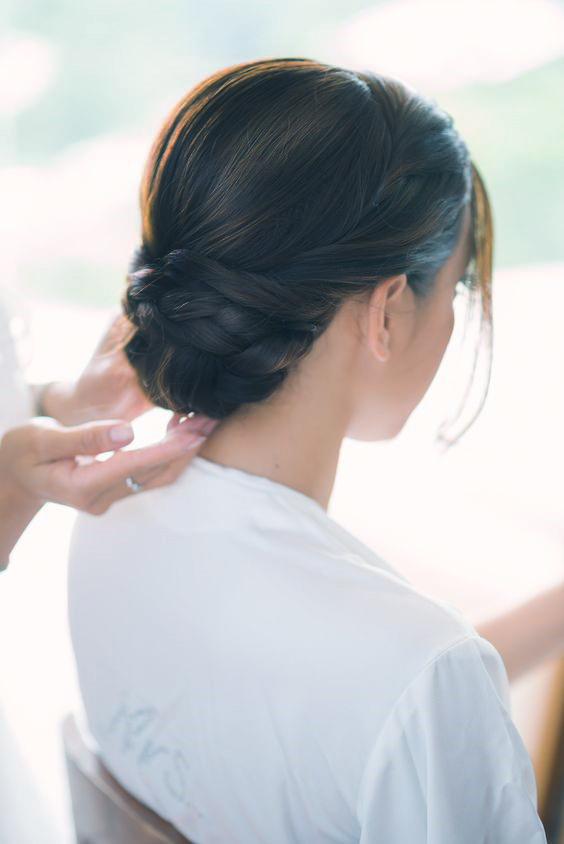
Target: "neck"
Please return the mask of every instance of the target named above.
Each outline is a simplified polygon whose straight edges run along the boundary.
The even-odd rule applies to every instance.
[[[264,403],[245,407],[218,425],[201,448],[199,455],[212,461],[265,477],[294,489],[314,499],[326,510],[328,506],[336,475],[340,449],[349,421],[342,395],[338,388],[340,380],[334,373],[332,378],[321,381],[311,379],[316,389],[301,389],[289,384]]]

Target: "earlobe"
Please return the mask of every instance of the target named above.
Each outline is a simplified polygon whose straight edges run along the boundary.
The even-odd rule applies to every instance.
[[[386,329],[377,333],[370,345],[375,357],[382,363],[388,362],[390,356],[389,343],[389,333]]]
[[[373,302],[369,307],[368,330],[368,340],[369,346],[373,354],[380,362],[385,363],[389,358],[389,320],[388,316],[385,312],[383,305]]]

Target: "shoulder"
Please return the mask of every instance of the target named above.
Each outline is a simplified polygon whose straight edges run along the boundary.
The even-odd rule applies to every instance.
[[[466,637],[446,648],[427,663],[405,688],[392,708],[368,755],[359,791],[357,814],[367,842],[374,831],[387,832],[395,841],[407,818],[418,837],[409,840],[420,842],[455,840],[463,844],[485,840],[500,842],[528,841],[543,844],[546,840],[537,811],[536,783],[530,758],[507,708],[507,678],[500,656],[490,643],[477,635]],[[386,804],[386,794],[402,794],[401,805]],[[390,828],[382,831],[382,817]]]
[[[331,640],[336,642],[337,649],[367,680],[378,684],[380,695],[384,692],[390,706],[408,685],[428,666],[457,645],[469,639],[479,639],[479,652],[501,687],[503,683],[491,646],[479,637],[471,622],[455,607],[422,591],[383,564],[352,555],[334,556],[318,552],[308,559],[308,567],[324,575],[313,584],[314,596],[310,600],[322,616],[331,616]]]

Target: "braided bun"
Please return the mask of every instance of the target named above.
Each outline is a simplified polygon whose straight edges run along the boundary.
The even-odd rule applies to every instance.
[[[141,247],[133,259],[123,302],[124,312],[135,329],[125,347],[126,354],[142,382],[149,398],[156,405],[184,414],[194,411],[215,418],[223,418],[245,403],[261,401],[272,393],[285,377],[290,367],[306,354],[318,332],[317,323],[308,324],[298,316],[292,317],[291,304],[273,280],[227,268],[218,262],[185,250],[175,250],[159,261],[147,261],[147,250]],[[263,294],[260,300],[256,293],[259,289]]]

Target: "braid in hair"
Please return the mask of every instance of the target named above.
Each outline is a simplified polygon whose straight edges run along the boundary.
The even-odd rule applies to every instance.
[[[157,261],[148,260],[148,250],[142,246],[133,256],[123,301],[124,312],[135,329],[125,347],[126,355],[136,370],[151,401],[157,405],[184,414],[194,411],[215,418],[224,418],[243,403],[260,401],[272,393],[287,375],[289,368],[305,355],[321,328],[320,323],[300,317],[299,300],[293,306],[288,289],[272,277],[231,269],[212,259],[186,250],[176,249]]]

